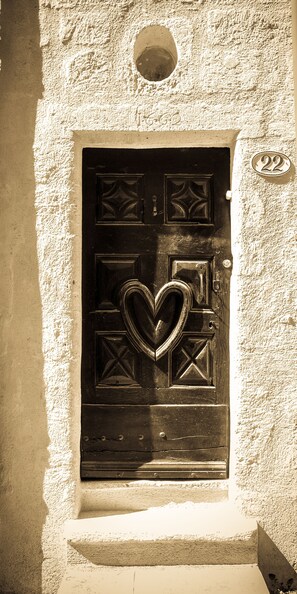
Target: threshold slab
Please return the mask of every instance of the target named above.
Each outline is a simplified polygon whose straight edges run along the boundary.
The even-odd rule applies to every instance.
[[[81,507],[82,511],[106,510],[120,510],[124,509],[133,511],[137,511],[147,509],[151,507],[163,506],[171,502],[180,503],[191,501],[194,503],[210,503],[227,501],[228,497],[228,480],[180,481],[156,481],[135,480],[131,481],[92,481],[88,481],[81,483]]]

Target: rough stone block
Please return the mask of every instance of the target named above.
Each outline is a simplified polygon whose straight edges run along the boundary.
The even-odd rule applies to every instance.
[[[59,36],[62,43],[66,45],[72,41],[77,45],[88,46],[103,46],[110,42],[110,31],[108,21],[108,14],[103,10],[100,12],[96,12],[92,11],[90,14],[86,14],[76,11],[75,13],[68,11],[63,13],[60,18]]]
[[[89,50],[85,50],[77,53],[73,56],[65,61],[66,82],[69,86],[78,88],[80,89],[86,85],[92,85],[92,90],[96,89],[98,91],[103,88],[101,87],[108,82],[108,72],[109,68],[108,63],[107,56],[102,55],[101,51]]]

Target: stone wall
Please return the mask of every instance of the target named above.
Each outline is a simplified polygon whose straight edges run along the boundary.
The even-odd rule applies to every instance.
[[[258,517],[263,530],[292,565],[297,562],[294,528],[296,434],[294,382],[296,353],[295,250],[296,183],[294,167],[286,177],[271,182],[253,173],[249,160],[254,152],[270,149],[283,151],[295,162],[295,145],[291,13],[288,0],[235,0],[100,0],[39,0],[11,0],[2,6],[2,123],[1,148],[5,167],[2,179],[3,228],[1,246],[3,253],[3,338],[1,348],[1,447],[3,454],[0,477],[1,519],[2,592],[24,593],[55,593],[66,562],[61,529],[65,519],[75,517],[80,504],[79,465],[80,387],[81,201],[81,150],[83,146],[230,146],[232,150],[232,240],[234,261],[231,302],[231,446],[230,495],[245,512]],[[178,65],[170,77],[162,82],[145,82],[135,67],[133,50],[136,37],[144,26],[163,25],[171,31],[177,47]]]

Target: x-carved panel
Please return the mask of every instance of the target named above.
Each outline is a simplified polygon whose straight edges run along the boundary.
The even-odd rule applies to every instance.
[[[138,385],[137,377],[138,373],[137,359],[135,352],[132,348],[125,335],[117,335],[103,336],[98,333],[96,338],[97,346],[96,384],[99,386],[125,386]]]
[[[190,385],[213,385],[212,370],[212,360],[210,344],[210,338],[206,337],[204,338],[192,336],[185,336],[179,345],[174,351],[172,355],[172,380],[173,384]]]

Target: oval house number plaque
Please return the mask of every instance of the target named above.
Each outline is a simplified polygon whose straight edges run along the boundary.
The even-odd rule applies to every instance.
[[[285,174],[289,171],[291,164],[290,159],[285,155],[279,152],[269,151],[265,151],[254,154],[251,160],[251,165],[255,172],[263,176],[270,177],[281,176]]]

